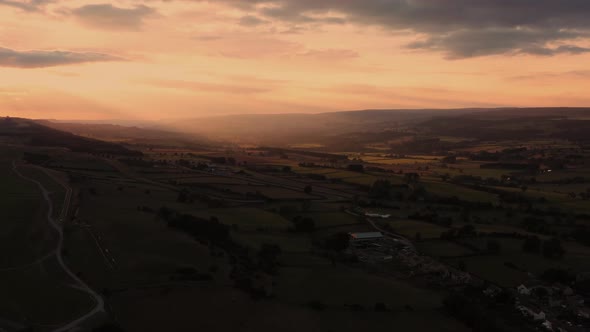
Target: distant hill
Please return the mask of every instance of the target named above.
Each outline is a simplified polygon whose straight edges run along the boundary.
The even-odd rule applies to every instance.
[[[485,140],[527,139],[540,138],[563,139],[578,141],[590,141],[590,108],[529,108],[525,109],[506,109],[466,114],[459,116],[435,117],[427,121],[418,124],[416,129],[427,132],[433,135],[463,137]]]
[[[565,118],[582,123],[586,119],[590,119],[590,108],[499,108],[495,109],[475,108],[465,109],[431,109],[369,110],[311,114],[260,114],[234,115],[183,120],[168,123],[165,127],[174,130],[190,133],[196,132],[209,137],[244,143],[279,145],[286,145],[296,143],[317,143],[332,142],[343,138],[360,139],[367,134],[374,135],[384,132],[388,134],[384,138],[398,136],[394,133],[433,130],[442,133],[451,133],[444,128],[455,128],[468,134],[478,134],[484,123],[489,125],[489,121],[499,121],[503,119],[508,122],[518,119],[529,122],[533,118]],[[519,125],[527,125],[521,121]]]
[[[443,115],[462,114],[483,111],[478,109],[464,109],[442,110],[424,109],[422,110],[373,110],[349,111],[314,114],[257,114],[233,115],[192,119],[171,122],[166,124],[166,128],[186,132],[196,132],[209,137],[233,140],[242,142],[283,144],[304,139],[310,141],[336,135],[354,132],[378,131],[404,128],[409,124],[429,119],[437,115]]]
[[[197,147],[207,146],[212,143],[201,136],[194,134],[183,133],[167,130],[110,124],[94,123],[66,122],[62,121],[58,122],[49,120],[38,120],[37,122],[49,127],[81,136],[106,141],[132,145],[169,146],[183,146],[196,148]]]
[[[60,147],[69,149],[78,152],[132,156],[138,156],[143,153],[126,148],[119,144],[99,140],[80,136],[52,128],[28,119],[7,117],[0,119],[0,140],[7,143],[20,144],[35,146]]]

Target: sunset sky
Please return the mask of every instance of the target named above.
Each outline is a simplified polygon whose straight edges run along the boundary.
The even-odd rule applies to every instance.
[[[322,112],[374,108],[433,108],[527,106],[590,106],[590,0],[218,0],[214,1],[182,0],[111,1],[107,0],[0,0],[0,114],[25,117],[65,119],[161,119],[244,113]]]

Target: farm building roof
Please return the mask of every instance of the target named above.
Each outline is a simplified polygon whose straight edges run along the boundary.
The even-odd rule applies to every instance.
[[[350,235],[353,239],[360,240],[365,239],[382,238],[383,236],[384,235],[380,232],[364,232],[360,233],[350,233]]]

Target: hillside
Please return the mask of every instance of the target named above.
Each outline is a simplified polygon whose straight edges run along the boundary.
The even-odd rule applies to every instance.
[[[435,135],[460,137],[487,140],[547,138],[580,141],[590,141],[590,108],[530,108],[528,109],[505,109],[480,113],[466,114],[461,116],[437,117],[417,125],[417,129]]]
[[[289,144],[302,139],[309,140],[320,140],[331,136],[360,131],[378,131],[403,128],[409,124],[415,123],[426,120],[436,115],[464,114],[477,111],[477,109],[425,110],[373,110],[349,111],[314,114],[256,114],[234,115],[189,119],[167,123],[165,128],[191,133],[197,132],[208,137],[244,141],[255,143]]]
[[[260,114],[234,115],[183,120],[168,123],[163,127],[173,130],[189,133],[198,132],[206,137],[259,144],[287,145],[313,143],[325,145],[333,141],[352,140],[364,140],[365,135],[377,135],[379,139],[399,136],[399,132],[415,132],[430,131],[440,134],[451,134],[455,136],[459,130],[463,137],[483,137],[487,132],[486,127],[493,125],[491,131],[495,134],[502,134],[504,129],[495,126],[507,126],[514,129],[512,133],[517,138],[517,131],[522,135],[529,135],[519,120],[527,119],[527,126],[539,130],[537,121],[542,121],[543,125],[563,129],[564,133],[573,127],[581,129],[569,135],[575,138],[585,131],[586,119],[590,119],[590,108],[505,108],[493,109],[471,108],[467,109],[373,110],[351,111],[314,114]],[[565,120],[558,123],[552,120]]]
[[[7,143],[35,146],[60,147],[68,149],[75,152],[83,152],[101,154],[107,154],[131,156],[140,156],[141,152],[134,151],[117,144],[84,137],[45,126],[32,120],[19,118],[12,118],[6,117],[0,121],[0,141]]]
[[[207,146],[212,143],[205,138],[193,133],[183,133],[167,130],[140,127],[136,126],[127,126],[111,124],[93,123],[61,122],[46,120],[38,120],[37,122],[45,126],[77,135],[95,139],[129,145],[147,145],[156,147],[177,146],[181,146],[195,148]]]

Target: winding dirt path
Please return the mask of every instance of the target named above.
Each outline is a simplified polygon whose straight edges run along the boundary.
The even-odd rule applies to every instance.
[[[60,223],[66,217],[69,206],[72,193],[72,189],[65,183],[61,180],[47,173],[50,176],[63,187],[66,191],[64,202],[58,223],[53,217],[53,203],[50,197],[50,192],[38,181],[23,175],[17,168],[16,162],[13,162],[13,170],[18,176],[28,181],[35,183],[41,190],[44,198],[48,204],[47,218],[50,224],[58,232],[58,242],[55,251],[58,262],[62,269],[77,283],[76,288],[89,294],[94,300],[96,304],[92,310],[78,318],[52,331],[55,332],[65,332],[77,326],[87,319],[100,312],[104,312],[104,301],[102,297],[92,289],[74,273],[68,267],[64,262],[62,250],[64,241],[63,228]]]

